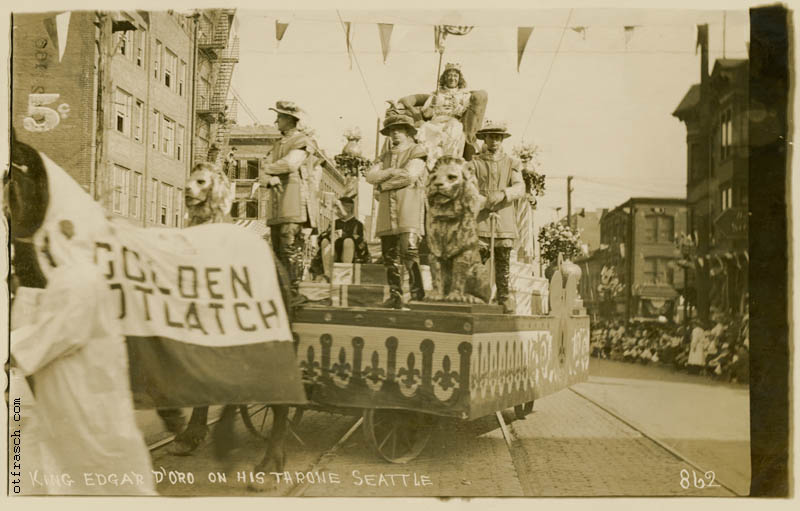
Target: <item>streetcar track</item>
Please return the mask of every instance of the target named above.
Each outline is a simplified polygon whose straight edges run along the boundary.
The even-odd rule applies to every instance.
[[[657,445],[677,459],[689,465],[696,470],[702,473],[706,473],[706,470],[702,469],[699,464],[691,460],[667,444],[642,429],[633,423],[625,419],[618,414],[589,397],[571,387],[566,387],[572,392],[595,406],[601,410],[624,424]],[[716,475],[715,482],[735,496],[745,496],[733,489],[731,485],[726,484]]]

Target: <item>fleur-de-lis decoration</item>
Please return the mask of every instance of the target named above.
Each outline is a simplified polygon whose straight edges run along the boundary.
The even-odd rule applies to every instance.
[[[384,379],[385,379],[385,370],[379,367],[379,356],[377,351],[373,351],[371,358],[371,366],[367,367],[362,372],[364,378],[370,381],[375,384]]]
[[[409,353],[407,360],[407,368],[402,368],[398,371],[398,375],[401,379],[400,381],[408,387],[413,386],[419,379],[420,374],[420,370],[415,368],[415,358],[413,353]]]
[[[442,362],[442,370],[437,371],[434,376],[433,380],[438,383],[441,388],[446,391],[448,389],[457,387],[459,382],[459,373],[455,371],[451,371],[451,362],[449,356],[446,355]]]
[[[338,362],[332,365],[332,369],[336,376],[341,379],[344,380],[348,379],[351,373],[351,365],[346,362],[346,353],[343,347],[339,350]]]
[[[313,346],[309,346],[307,352],[307,356],[306,360],[301,361],[300,365],[302,369],[303,379],[309,382],[315,382],[320,372],[320,366],[319,362],[315,361],[315,354]]]

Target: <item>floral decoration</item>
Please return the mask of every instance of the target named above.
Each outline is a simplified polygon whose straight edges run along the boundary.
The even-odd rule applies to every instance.
[[[581,238],[580,236],[581,230],[574,230],[561,222],[555,223],[544,225],[540,230],[537,238],[540,245],[541,257],[550,264],[557,261],[559,253],[563,255],[564,259],[572,259],[582,253]]]

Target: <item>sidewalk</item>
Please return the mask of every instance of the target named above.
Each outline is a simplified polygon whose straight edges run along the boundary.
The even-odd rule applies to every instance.
[[[750,476],[749,406],[749,390],[747,386],[718,383],[706,378],[672,372],[668,369],[591,358],[589,382],[573,386],[574,390],[627,421],[633,426],[666,445],[705,471],[714,471],[718,481],[741,495],[749,494]]]

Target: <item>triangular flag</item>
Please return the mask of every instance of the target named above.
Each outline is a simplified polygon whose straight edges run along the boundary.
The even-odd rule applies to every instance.
[[[69,28],[70,12],[69,10],[56,16],[56,26],[58,41],[59,62],[61,62],[66,47]]]
[[[276,20],[276,38],[279,43],[282,39],[289,25],[288,23],[282,23]]]
[[[447,33],[443,28],[442,26],[436,25],[434,28],[434,42],[436,51],[442,54],[444,51],[444,41],[446,37]]]
[[[352,58],[351,35],[351,22],[344,22],[345,27],[346,43],[346,48],[349,60],[349,69],[353,70],[352,69]]]
[[[628,44],[632,38],[634,30],[635,30],[636,26],[625,26],[624,29],[625,40],[625,44],[626,50],[628,45]]]
[[[50,39],[50,44],[59,52],[59,45],[58,30],[56,24],[56,20],[55,16],[53,17],[44,18],[43,23],[47,33]]]
[[[393,28],[393,24],[389,24],[379,23],[378,26],[383,56],[383,61],[385,64],[390,50],[390,39]]]
[[[573,26],[575,27],[571,27],[571,30],[581,35],[583,40],[585,40],[586,36],[586,31],[587,27],[585,26]]]
[[[521,62],[524,51],[526,46],[534,27],[518,27],[518,42],[517,46],[518,58],[517,71],[519,72]]]

